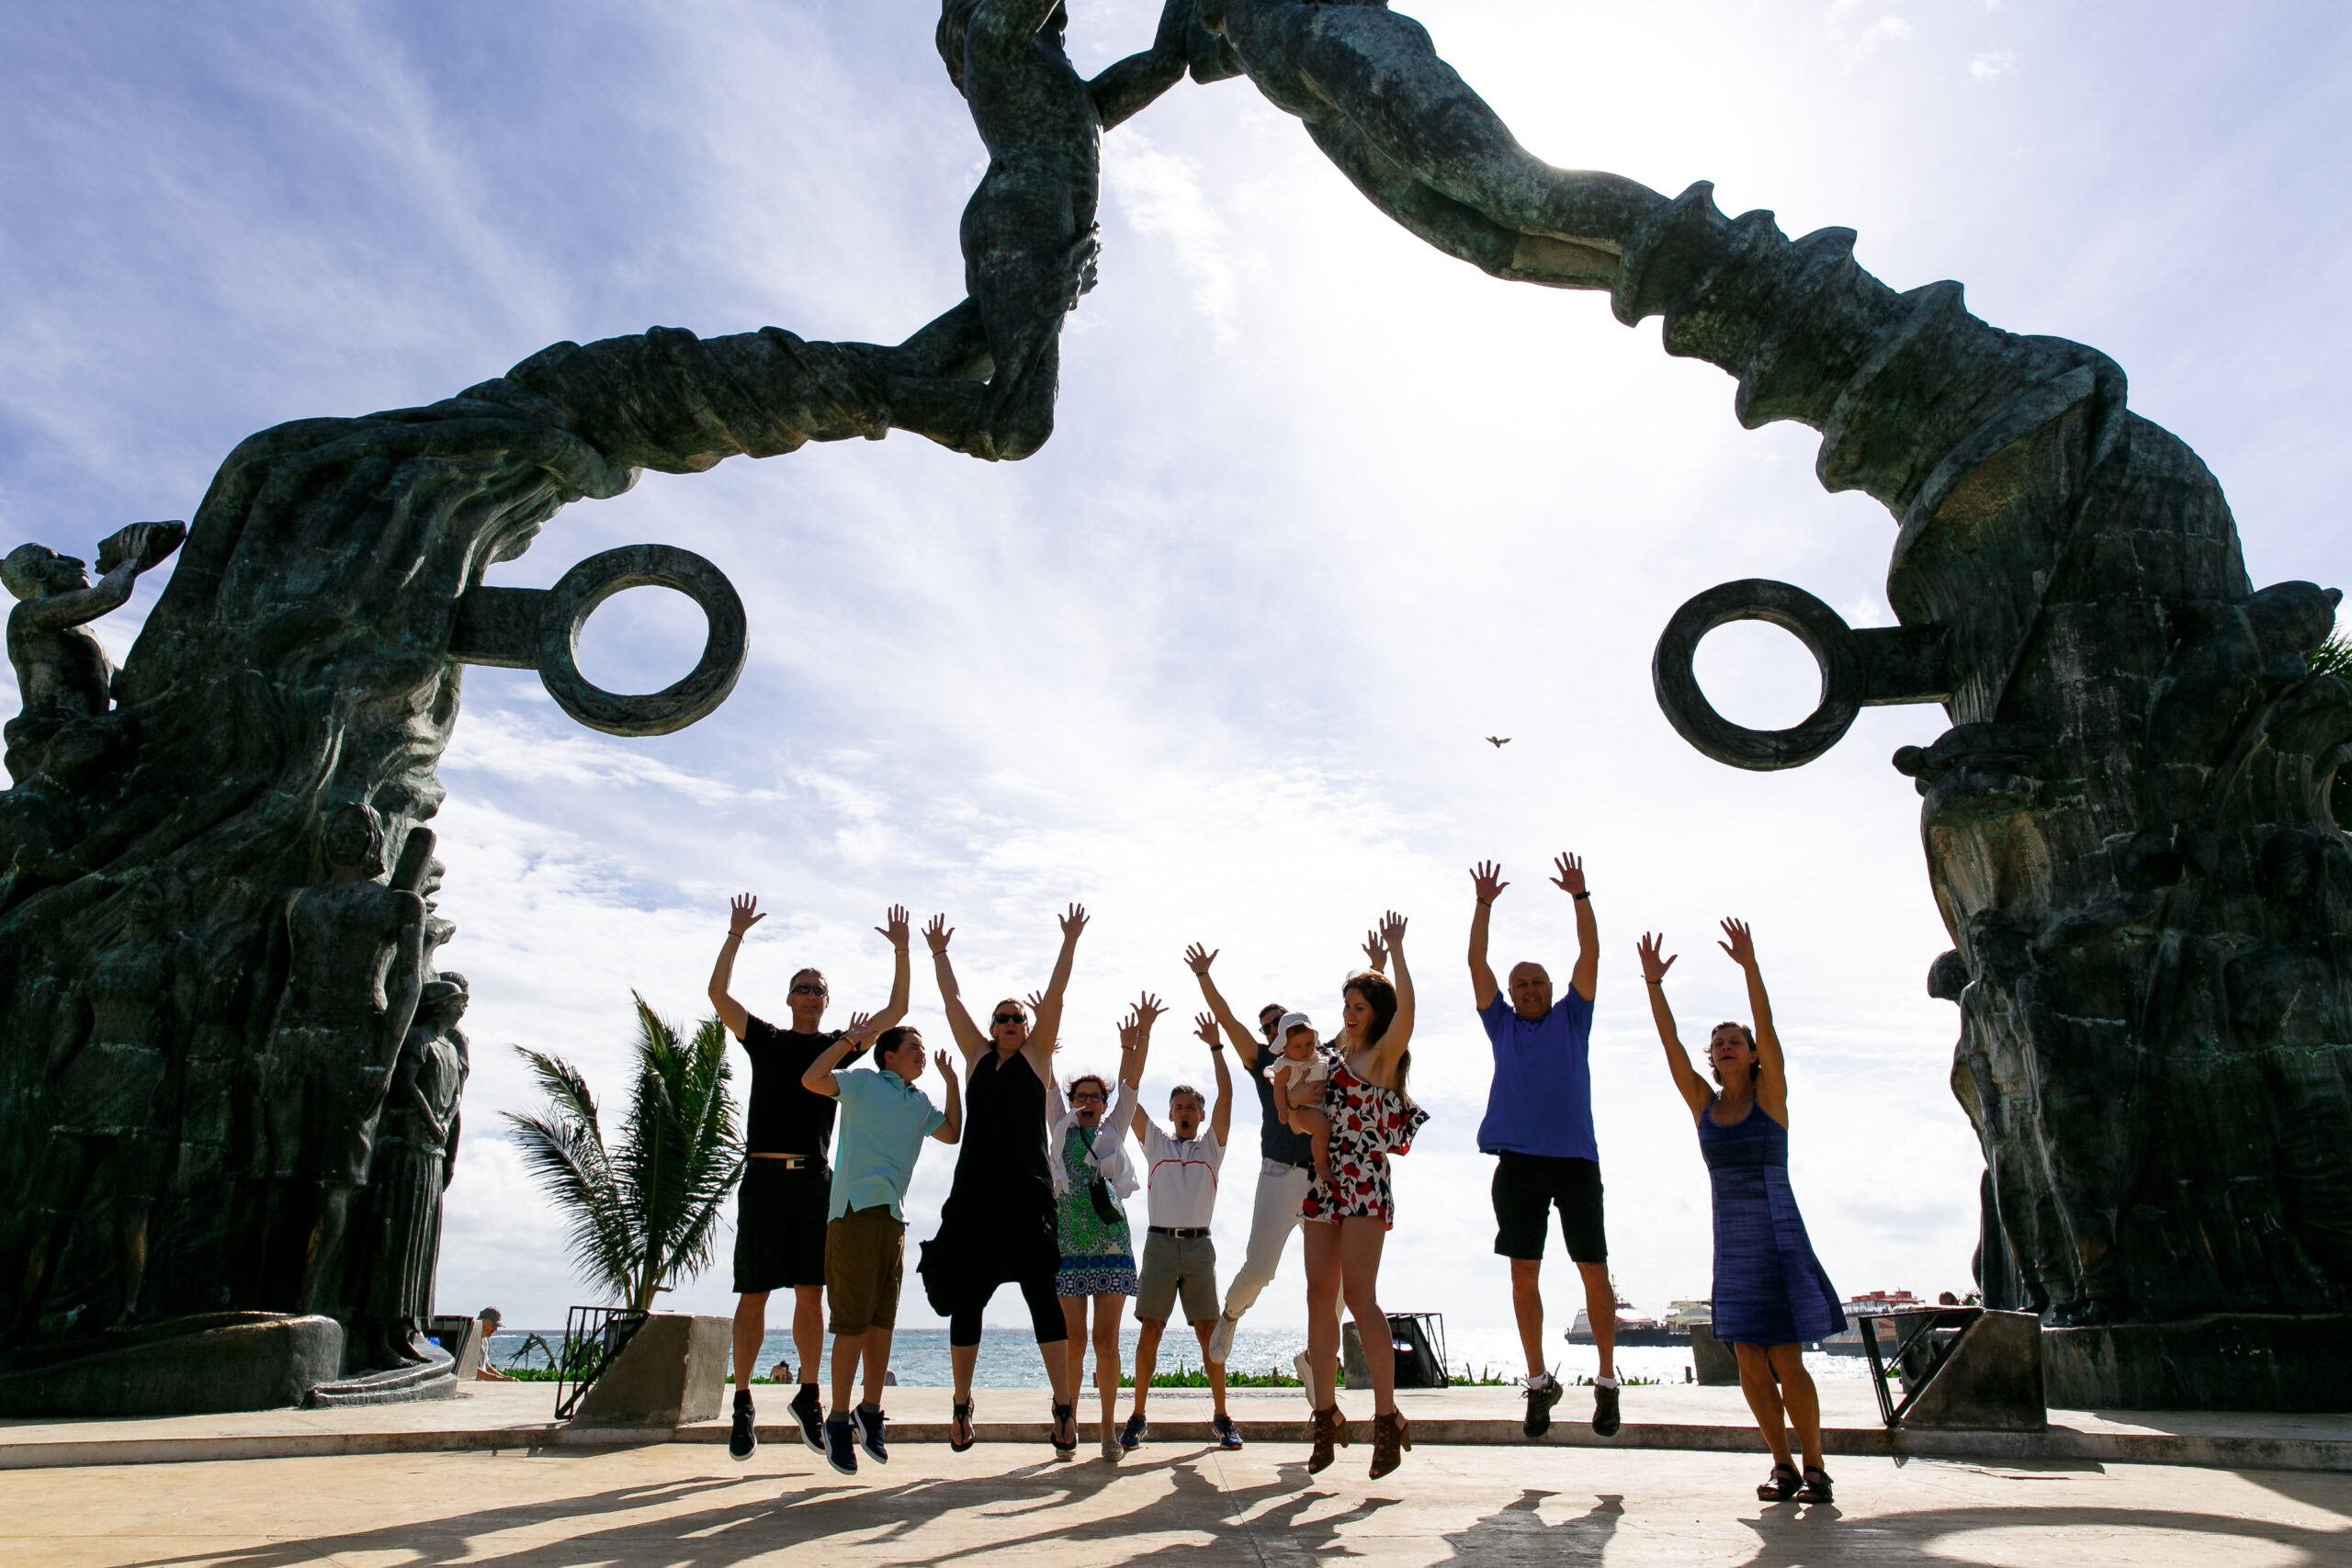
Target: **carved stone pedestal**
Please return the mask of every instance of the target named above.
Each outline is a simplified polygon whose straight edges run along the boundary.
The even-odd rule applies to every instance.
[[[132,1416],[206,1414],[300,1406],[313,1389],[338,1377],[345,1346],[342,1326],[332,1318],[252,1313],[222,1313],[170,1320],[133,1330],[12,1353],[0,1382],[0,1416]]]
[[[2248,1410],[2310,1413],[2352,1411],[2352,1314],[2212,1314],[2171,1322],[2098,1325],[2044,1330],[2042,1348],[2048,1399],[2053,1406],[2080,1409]]]

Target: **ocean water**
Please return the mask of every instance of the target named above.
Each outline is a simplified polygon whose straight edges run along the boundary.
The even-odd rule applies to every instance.
[[[986,1327],[973,1380],[977,1389],[1045,1388],[1048,1385],[1039,1348],[1026,1329]],[[1512,1330],[1449,1332],[1445,1348],[1449,1371],[1457,1378],[1492,1375],[1514,1382],[1525,1375],[1523,1352]],[[894,1339],[890,1368],[899,1384],[943,1387],[952,1382],[947,1331],[935,1329],[902,1329]],[[1246,1321],[1238,1331],[1228,1367],[1242,1371],[1290,1371],[1293,1358],[1306,1348],[1304,1326],[1253,1328]],[[1628,1346],[1616,1350],[1618,1374],[1679,1384],[1690,1380],[1692,1362],[1688,1349]],[[535,1347],[526,1356],[523,1349],[534,1334],[560,1346],[561,1330],[504,1329],[492,1339],[492,1354],[503,1366],[520,1359],[532,1365],[547,1364]],[[1173,1325],[1162,1339],[1158,1365],[1162,1371],[1200,1365],[1199,1343],[1188,1327]],[[1555,1337],[1552,1369],[1565,1382],[1597,1372],[1597,1354],[1590,1347],[1567,1345]],[[1860,1358],[1812,1353],[1804,1359],[1816,1379],[1867,1379],[1867,1362]],[[763,1343],[759,1365],[763,1372],[796,1355],[788,1334],[770,1330]],[[1132,1369],[1137,1331],[1131,1322],[1122,1330],[1122,1369]]]

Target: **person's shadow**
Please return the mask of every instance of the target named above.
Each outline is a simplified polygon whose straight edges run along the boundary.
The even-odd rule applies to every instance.
[[[1526,1488],[1511,1502],[1461,1530],[1442,1535],[1456,1560],[1478,1563],[1600,1563],[1624,1512],[1622,1495],[1599,1495],[1590,1507],[1579,1517],[1555,1524],[1545,1522],[1540,1512],[1541,1504],[1558,1494]]]

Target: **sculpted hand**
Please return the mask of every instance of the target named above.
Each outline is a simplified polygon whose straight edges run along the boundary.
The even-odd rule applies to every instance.
[[[1185,949],[1184,959],[1188,965],[1196,976],[1205,976],[1220,950],[1206,950],[1203,944],[1196,942]]]
[[[1571,853],[1565,852],[1555,858],[1557,874],[1552,880],[1555,886],[1572,895],[1588,892],[1580,858]]]
[[[934,954],[944,953],[947,949],[954,930],[945,924],[944,915],[936,915],[923,929],[923,934],[930,950]]]
[[[1758,962],[1749,928],[1745,922],[1733,918],[1723,920],[1722,926],[1727,940],[1718,944],[1733,961],[1746,970],[1754,970]]]
[[[1075,941],[1082,931],[1089,919],[1082,904],[1072,902],[1065,915],[1059,918],[1060,928],[1066,941]]]
[[[1499,863],[1483,860],[1471,869],[1476,897],[1480,903],[1490,905],[1510,884],[1500,879]]]
[[[901,906],[893,905],[886,913],[886,924],[875,928],[879,934],[883,934],[895,949],[904,949],[909,945],[910,925],[910,912]]]
[[[729,935],[741,936],[766,916],[757,911],[755,896],[744,894],[730,899]]]
[[[1661,957],[1662,933],[1645,933],[1636,944],[1645,984],[1661,982],[1679,954]]]
[[[1204,1012],[1197,1015],[1195,1021],[1197,1037],[1213,1048],[1218,1044],[1220,1037],[1216,1021],[1212,1014]]]

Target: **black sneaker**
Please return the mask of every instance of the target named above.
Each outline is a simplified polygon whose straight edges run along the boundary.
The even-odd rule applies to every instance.
[[[844,1475],[854,1475],[857,1470],[853,1423],[847,1416],[836,1416],[824,1421],[822,1428],[825,1455],[828,1462],[834,1471]]]
[[[813,1451],[822,1453],[826,1451],[823,1408],[815,1384],[802,1384],[788,1408],[798,1426],[806,1444]]]
[[[740,1390],[735,1393],[729,1447],[729,1455],[740,1462],[752,1458],[758,1446],[754,1424],[755,1415],[752,1397],[748,1390]]]
[[[1552,1373],[1546,1372],[1537,1378],[1527,1381],[1522,1396],[1528,1403],[1523,1423],[1523,1434],[1530,1438],[1542,1437],[1547,1432],[1551,1422],[1551,1412],[1565,1392]]]
[[[1144,1415],[1138,1412],[1130,1416],[1124,1425],[1119,1440],[1122,1449],[1131,1451],[1140,1446],[1148,1439],[1149,1431],[1148,1423]]]
[[[1595,1434],[1605,1438],[1614,1436],[1620,1429],[1619,1389],[1595,1384],[1595,1409],[1590,1427]]]
[[[1218,1414],[1213,1416],[1212,1425],[1219,1448],[1229,1450],[1237,1450],[1243,1448],[1244,1443],[1232,1418],[1227,1414]]]
[[[858,1445],[876,1464],[888,1464],[888,1457],[885,1442],[886,1416],[881,1408],[860,1405],[854,1410],[853,1416],[857,1427]]]

